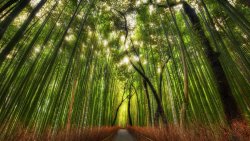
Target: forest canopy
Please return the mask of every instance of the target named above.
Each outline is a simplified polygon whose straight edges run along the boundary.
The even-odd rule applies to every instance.
[[[48,127],[54,130],[72,127],[76,128],[114,125],[127,126],[125,125],[152,126],[171,124],[184,126],[193,122],[199,122],[207,125],[214,124],[227,124],[237,119],[250,120],[250,4],[248,0],[107,0],[103,1],[97,0],[0,0],[0,125],[1,137],[10,134],[20,126],[33,128],[38,132],[43,132]]]

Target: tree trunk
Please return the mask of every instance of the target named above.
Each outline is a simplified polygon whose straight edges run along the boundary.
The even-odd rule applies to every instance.
[[[133,64],[133,63],[130,59],[130,62],[133,67],[142,77],[147,83],[152,92],[157,104],[156,116],[155,120],[159,121],[159,118],[161,115],[162,121],[166,126],[167,124],[167,118],[164,111],[161,101],[157,93],[157,92],[152,83],[149,79],[140,69],[135,66],[135,64]]]
[[[25,21],[21,27],[12,38],[9,42],[4,48],[0,54],[0,66],[1,66],[6,56],[12,51],[14,47],[19,41],[23,36],[23,35],[30,23],[32,21],[36,14],[43,6],[46,2],[48,0],[41,0],[38,4],[33,10],[29,16]],[[1,37],[1,32],[0,35]]]
[[[183,129],[184,126],[184,124],[186,117],[186,111],[188,104],[188,77],[187,62],[185,56],[185,49],[186,47],[184,42],[183,37],[179,28],[175,17],[172,11],[171,7],[169,7],[170,12],[176,28],[176,30],[178,34],[180,41],[181,60],[183,65],[184,80],[183,84],[184,82],[184,91],[183,89],[184,99],[181,107],[180,114],[180,125]],[[170,6],[169,4],[169,0],[167,0],[167,5]]]
[[[19,58],[19,62],[15,68],[15,71],[12,73],[13,74],[8,77],[10,78],[8,82],[4,85],[9,86],[16,78],[20,70],[24,64],[26,59],[27,59],[34,46],[38,39],[38,38],[40,35],[45,26],[49,19],[52,13],[55,9],[57,5],[54,5],[40,27],[35,34],[33,38],[29,44],[28,43],[27,48],[22,56],[22,57]],[[8,87],[5,87],[3,90],[2,88],[0,93],[5,94],[9,93],[8,92]]]
[[[181,58],[183,66],[184,78],[184,88],[183,92],[184,94],[184,98],[180,112],[180,126],[181,128],[185,128],[186,115],[187,107],[189,102],[188,93],[188,73],[187,62],[185,56],[185,51],[183,47],[180,48],[182,48],[181,51]]]
[[[234,119],[241,118],[241,115],[236,102],[232,94],[229,83],[226,77],[226,75],[220,62],[218,58],[218,53],[214,52],[212,47],[209,41],[204,32],[198,16],[197,15],[195,11],[188,3],[184,2],[183,4],[184,10],[186,14],[189,18],[191,22],[194,29],[197,33],[205,50],[205,54],[210,64],[215,77],[217,83],[218,89],[222,102],[224,110],[227,120],[228,120],[230,124]]]
[[[8,27],[11,23],[19,14],[25,7],[29,4],[30,0],[21,0],[15,8],[0,24],[0,40],[1,40]]]
[[[132,91],[132,86],[130,86],[129,94],[128,105],[128,111],[129,125],[132,126],[133,125],[131,113],[131,105]]]
[[[15,7],[14,5],[13,7],[12,7],[9,9],[4,13],[0,16],[0,20],[1,20],[12,11]]]
[[[237,24],[240,29],[242,29],[242,33],[243,31],[249,38],[250,36],[250,23],[247,19],[247,18],[243,17],[245,16],[243,15],[230,3],[229,2],[228,0],[217,0],[219,5],[223,8],[230,18]]]
[[[19,0],[9,0],[8,2],[3,5],[0,9],[0,13],[1,13],[5,10],[10,7]]]
[[[167,120],[163,107],[159,105],[157,105],[157,109],[155,115],[154,122],[155,126],[159,126],[160,116],[162,118],[162,122],[166,125],[167,125]]]
[[[115,112],[115,116],[112,122],[112,126],[114,126],[117,119],[118,113],[121,106],[126,99],[123,99],[118,106]]]
[[[71,101],[70,102],[68,114],[67,123],[67,128],[66,126],[67,133],[69,133],[71,126],[71,120],[73,108],[74,101],[75,99],[75,95],[78,83],[78,80],[75,80],[72,90],[71,97]]]
[[[162,94],[162,90],[163,80],[163,74],[165,66],[165,64],[162,68],[161,66],[161,70],[159,78],[159,89],[158,87],[159,91],[158,89],[159,93],[160,99],[162,102],[162,96],[163,98]]]
[[[144,80],[143,79],[143,83],[145,94],[146,94],[148,107],[149,115],[150,125],[152,125],[152,112],[150,99],[149,95],[147,82]]]

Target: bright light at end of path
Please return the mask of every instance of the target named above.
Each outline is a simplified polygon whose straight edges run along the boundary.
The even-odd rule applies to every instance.
[[[128,101],[126,100],[121,106],[119,111],[117,119],[118,123],[117,122],[118,126],[120,126],[125,127],[127,123],[127,119],[128,115],[127,116],[128,110],[127,112],[128,106]]]

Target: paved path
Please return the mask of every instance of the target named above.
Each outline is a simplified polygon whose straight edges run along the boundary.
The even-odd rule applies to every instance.
[[[117,133],[114,138],[114,141],[136,141],[134,137],[125,129],[119,129]]]

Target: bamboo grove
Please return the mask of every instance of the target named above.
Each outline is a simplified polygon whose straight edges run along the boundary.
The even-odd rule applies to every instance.
[[[128,125],[151,126],[164,125],[169,123],[184,126],[194,122],[200,122],[209,125],[218,123],[223,124],[229,123],[236,119],[250,120],[250,17],[249,2],[245,0],[132,0],[103,1],[95,0],[0,0],[0,122],[1,138],[12,133],[20,126],[34,129],[38,134],[49,128],[55,131],[62,128],[75,128],[92,127],[108,125]]]

